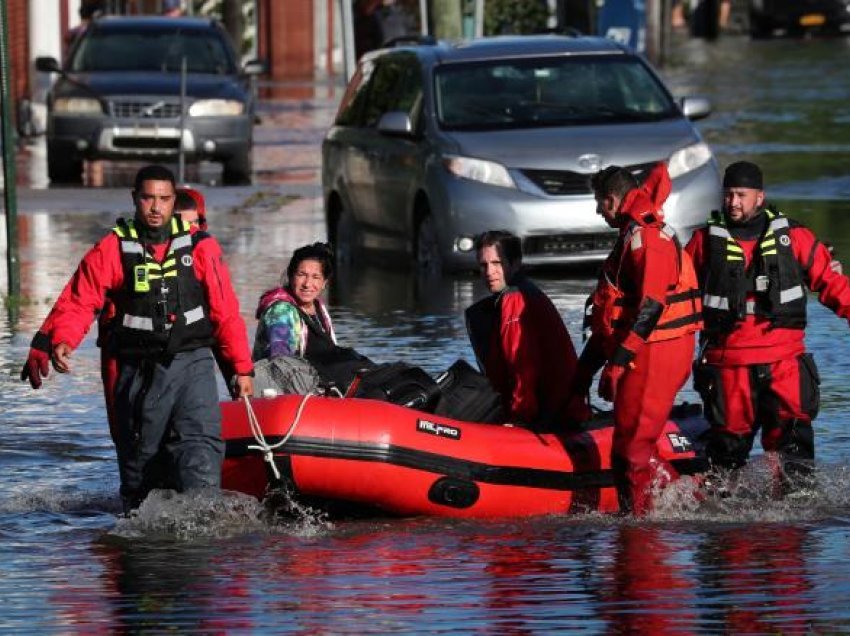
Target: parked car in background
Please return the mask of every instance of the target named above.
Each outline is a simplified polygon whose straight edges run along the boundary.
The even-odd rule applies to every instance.
[[[668,220],[685,239],[720,203],[720,181],[716,160],[690,121],[710,114],[710,103],[698,97],[675,101],[647,61],[627,48],[605,38],[544,35],[487,38],[459,44],[429,43],[375,51],[363,57],[343,96],[336,119],[322,143],[322,182],[328,236],[341,258],[352,258],[364,248],[412,253],[419,268],[456,270],[475,267],[472,238],[486,229],[508,229],[522,238],[527,265],[555,265],[603,260],[616,236],[597,214],[589,182],[591,174],[611,164],[625,166],[639,175],[661,160],[668,164],[674,188],[665,208]]]
[[[753,37],[769,37],[777,33],[796,35],[811,31],[839,33],[850,33],[850,0],[749,0],[749,12],[750,32]]]
[[[241,70],[226,31],[213,19],[123,16],[101,18],[91,22],[75,42],[62,68],[54,58],[37,58],[37,70],[60,73],[48,95],[47,158],[49,179],[55,183],[80,182],[83,160],[110,159],[132,159],[176,162],[181,144],[187,161],[221,161],[224,183],[243,183],[251,181],[254,101],[248,76],[263,71],[260,63],[248,63]],[[185,89],[181,88],[185,69]]]

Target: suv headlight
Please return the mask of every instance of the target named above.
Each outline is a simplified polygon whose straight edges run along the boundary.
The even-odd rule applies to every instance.
[[[448,155],[443,157],[443,163],[448,171],[458,177],[492,185],[509,188],[516,188],[516,184],[505,166],[495,162],[466,157]]]
[[[244,103],[234,100],[210,99],[208,100],[199,100],[194,102],[190,107],[188,112],[190,116],[230,116],[241,115],[244,110]]]
[[[93,98],[81,97],[64,97],[55,99],[53,106],[53,112],[71,115],[103,115],[103,110],[99,101]]]
[[[675,178],[697,169],[711,160],[712,154],[707,144],[701,142],[681,149],[673,153],[668,161],[668,171],[671,178]]]

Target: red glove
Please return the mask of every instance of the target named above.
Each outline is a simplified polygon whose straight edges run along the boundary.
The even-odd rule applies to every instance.
[[[32,341],[29,353],[20,375],[21,381],[29,381],[31,385],[35,390],[42,386],[42,378],[47,377],[49,372],[50,356],[50,343],[49,336],[41,332],[37,332]]]
[[[601,375],[598,390],[599,397],[605,400],[613,403],[615,401],[619,383],[626,371],[627,367],[615,364],[607,364]]]

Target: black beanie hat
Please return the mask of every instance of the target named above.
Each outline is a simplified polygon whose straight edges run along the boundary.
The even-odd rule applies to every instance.
[[[745,161],[740,161],[732,164],[727,167],[724,174],[723,183],[723,188],[732,188],[736,187],[743,188],[763,189],[763,178],[761,170],[756,164]]]

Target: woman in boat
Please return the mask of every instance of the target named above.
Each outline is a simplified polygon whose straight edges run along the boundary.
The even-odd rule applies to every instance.
[[[259,321],[253,351],[257,390],[260,394],[268,387],[280,393],[306,393],[316,391],[321,385],[335,387],[344,394],[358,372],[373,365],[371,361],[354,350],[338,346],[331,318],[320,296],[326,287],[333,273],[333,254],[327,244],[319,242],[299,248],[294,252],[280,285],[263,293],[260,299],[256,314]]]
[[[336,340],[331,319],[326,307],[320,298],[333,273],[332,252],[327,244],[317,242],[295,250],[280,285],[263,293],[258,304],[256,316],[259,321],[256,333],[253,354],[254,361],[281,356],[305,357],[308,352],[336,347]]]

